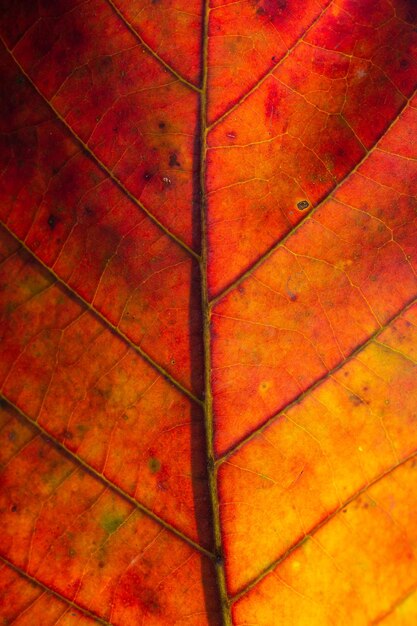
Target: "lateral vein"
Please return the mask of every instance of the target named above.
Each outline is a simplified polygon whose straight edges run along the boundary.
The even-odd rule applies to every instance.
[[[339,189],[353,173],[357,172],[360,167],[370,156],[377,149],[379,144],[390,130],[397,122],[403,112],[417,93],[417,89],[415,89],[408,99],[406,99],[401,108],[382,134],[378,138],[360,160],[323,198],[316,206],[280,239],[273,244],[261,257],[243,272],[218,294],[210,300],[211,307],[213,307],[239,285],[262,265],[266,260],[270,258],[279,247],[286,243],[289,238],[302,227],[304,223],[310,219]]]
[[[132,202],[146,214],[151,220],[157,226],[173,241],[191,256],[197,260],[200,260],[200,255],[196,252],[176,235],[173,233],[154,216],[127,188],[122,182],[95,154],[67,122],[42,92],[17,60],[12,51],[0,36],[1,41],[16,65],[37,93],[47,105],[60,122],[64,125],[74,140],[79,144],[82,149],[96,164]]]
[[[417,450],[402,458],[398,463],[391,466],[375,478],[353,494],[339,506],[311,529],[305,536],[295,543],[276,559],[255,578],[253,579],[243,588],[231,598],[231,603],[234,603],[256,586],[260,582],[295,551],[303,545],[309,538],[313,536],[335,517],[345,508],[355,500],[387,476],[406,463],[411,460],[417,458]]]
[[[0,225],[19,243],[21,247],[33,257],[48,273],[52,275],[59,284],[63,287],[95,316],[99,318],[106,328],[119,337],[141,356],[142,358],[154,368],[168,381],[191,400],[201,406],[204,403],[188,389],[184,386],[140,347],[133,342],[126,334],[117,327],[111,323],[108,319],[64,281],[57,273],[39,258],[30,247],[15,234],[4,222],[0,220]]]
[[[140,43],[148,52],[155,59],[169,72],[174,76],[182,83],[197,93],[201,93],[201,89],[189,81],[178,72],[170,65],[155,51],[148,45],[139,33],[129,22],[117,7],[112,0],[107,0],[108,3],[132,34],[137,38]]]
[[[62,595],[57,591],[46,585],[23,570],[6,557],[0,554],[0,559],[5,565],[9,567],[19,575],[38,587],[48,594],[49,594],[68,605],[82,614],[105,626],[112,626],[111,623],[101,618],[101,617]]]
[[[171,532],[199,552],[212,559],[214,558],[213,553],[206,549],[179,530],[161,518],[145,506],[136,500],[121,488],[116,485],[97,470],[68,448],[40,425],[40,424],[30,417],[2,392],[0,392],[0,398],[19,414],[19,416],[35,430],[48,442],[88,473],[103,484],[150,518],[163,527]]]

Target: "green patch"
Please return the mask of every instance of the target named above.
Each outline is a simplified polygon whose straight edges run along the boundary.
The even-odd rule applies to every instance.
[[[148,461],[148,466],[150,470],[153,474],[159,471],[161,467],[161,463],[160,462],[157,458],[151,457]]]
[[[109,534],[114,533],[123,522],[124,518],[115,514],[110,512],[104,515],[103,516],[100,521],[100,524],[105,531]]]

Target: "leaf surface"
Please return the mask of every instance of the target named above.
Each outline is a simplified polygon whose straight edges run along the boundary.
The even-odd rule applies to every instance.
[[[1,468],[0,615],[4,624],[38,626],[105,624],[112,626],[186,624],[190,626],[354,625],[412,626],[417,614],[416,470],[417,466],[417,144],[417,15],[413,1],[295,0],[192,1],[178,0],[101,0],[18,3],[1,0],[1,65],[3,84],[1,104],[0,302]]]

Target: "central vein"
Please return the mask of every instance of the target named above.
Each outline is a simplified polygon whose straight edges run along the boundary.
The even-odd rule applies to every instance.
[[[221,613],[223,626],[232,626],[229,601],[227,594],[221,533],[217,484],[217,469],[214,453],[214,432],[211,383],[211,345],[210,326],[211,308],[209,299],[207,273],[208,251],[206,175],[207,127],[207,94],[208,48],[209,0],[204,0],[203,14],[202,47],[202,88],[200,98],[200,166],[199,176],[200,190],[201,222],[201,256],[200,265],[203,331],[204,363],[204,415],[208,482],[211,507],[215,555],[214,565],[216,573],[218,591],[220,597]]]

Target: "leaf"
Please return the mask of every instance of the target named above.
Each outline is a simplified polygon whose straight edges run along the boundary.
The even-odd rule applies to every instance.
[[[417,618],[417,537],[416,533],[417,409],[417,95],[417,14],[413,0],[307,0],[252,0],[203,3],[196,0],[96,0],[19,3],[1,0],[1,188],[0,219],[1,379],[0,612],[2,623],[22,626],[129,625],[248,626],[411,625]]]

